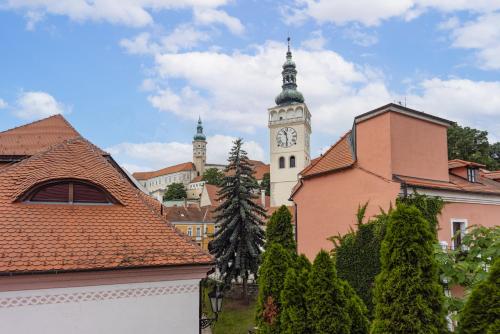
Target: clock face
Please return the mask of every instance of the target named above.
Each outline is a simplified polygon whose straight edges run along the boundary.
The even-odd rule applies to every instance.
[[[280,129],[277,134],[277,139],[276,137],[278,147],[283,147],[285,148],[290,147],[296,144],[297,140],[297,133],[294,128],[286,127],[281,129]]]

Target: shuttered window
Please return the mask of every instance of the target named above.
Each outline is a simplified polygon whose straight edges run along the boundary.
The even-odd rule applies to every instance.
[[[62,181],[60,182],[56,182],[43,185],[37,188],[27,199],[27,201],[32,202],[61,203],[79,203],[102,204],[111,203],[110,197],[101,189],[91,184],[78,181]]]

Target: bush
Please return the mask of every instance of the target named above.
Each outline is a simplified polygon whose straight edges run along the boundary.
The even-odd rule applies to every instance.
[[[266,247],[274,243],[278,243],[284,247],[287,250],[294,252],[296,251],[296,245],[293,231],[292,220],[292,216],[290,212],[286,206],[282,205],[281,207],[272,214],[267,225],[266,230]]]
[[[369,334],[370,323],[368,317],[368,309],[352,287],[345,280],[340,280],[343,286],[343,290],[347,300],[347,311],[351,319],[351,323],[350,334]]]
[[[187,197],[187,192],[186,194],[185,186],[181,183],[171,183],[167,188],[163,196],[163,200],[165,201],[174,200],[178,200],[183,199]]]
[[[387,333],[400,334],[415,333],[448,333],[443,304],[444,300],[443,289],[439,283],[436,261],[433,252],[433,246],[436,238],[429,223],[415,206],[400,204],[395,211],[391,213],[385,236],[381,248],[381,271],[377,278],[374,292],[375,310],[375,316],[372,329],[372,334]]]
[[[347,301],[342,289],[342,285],[336,274],[334,263],[327,252],[321,250],[315,259],[312,267],[308,283],[308,288],[306,297],[309,323],[313,332],[319,334],[344,334],[349,333],[351,326],[351,321],[347,309]]]
[[[309,271],[306,269],[295,270],[294,268],[290,268],[286,273],[284,287],[281,293],[281,302],[282,306],[281,319],[281,334],[303,334],[310,333],[310,329],[308,328],[307,313],[307,306],[305,297],[305,293],[309,276]]]
[[[500,333],[500,258],[497,258],[490,270],[489,276],[487,280],[479,284],[474,288],[463,309],[460,315],[459,330],[460,334],[477,334]]]

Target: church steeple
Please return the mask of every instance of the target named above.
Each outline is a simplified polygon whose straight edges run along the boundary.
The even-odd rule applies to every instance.
[[[197,125],[197,132],[194,137],[194,140],[200,140],[205,141],[206,139],[206,138],[203,132],[203,128],[202,124],[201,117],[199,117]]]
[[[275,101],[277,105],[284,105],[296,103],[303,103],[304,99],[303,95],[297,90],[296,77],[297,73],[296,66],[292,59],[292,53],[290,49],[290,36],[287,40],[288,44],[288,49],[286,55],[286,60],[283,65],[282,76],[283,77],[282,92],[276,97]]]

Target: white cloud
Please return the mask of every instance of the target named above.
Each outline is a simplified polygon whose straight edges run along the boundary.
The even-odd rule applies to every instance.
[[[156,59],[156,70],[159,78],[156,82],[185,82],[181,89],[175,89],[170,86],[158,90],[148,98],[153,106],[160,110],[173,113],[184,118],[195,119],[200,115],[205,119],[234,127],[240,130],[251,131],[257,127],[265,127],[267,123],[267,108],[274,106],[274,98],[281,90],[281,67],[285,57],[286,45],[272,41],[260,46],[255,46],[250,53],[227,53],[212,51],[157,54]],[[335,52],[327,50],[313,50],[295,49],[292,54],[297,65],[299,90],[303,93],[312,112],[315,130],[333,133],[350,126],[338,119],[347,120],[355,114],[391,100],[390,95],[383,83],[383,76],[370,68],[357,65],[347,61]],[[346,101],[359,101],[350,104]]]
[[[365,47],[372,46],[378,42],[378,38],[375,33],[369,33],[362,30],[360,26],[356,24],[352,26],[347,28],[343,32],[344,38],[351,40],[355,44]]]
[[[420,83],[421,93],[408,96],[409,107],[419,109],[429,113],[455,121],[460,124],[474,127],[480,129],[488,130],[491,139],[496,141],[500,139],[500,81],[486,82],[488,81],[473,81],[465,79],[454,79],[444,80],[437,78],[425,80]]]
[[[460,26],[458,22],[454,25],[450,25],[448,28],[452,30],[453,46],[459,48],[474,49],[478,50],[477,52],[478,66],[485,69],[500,69],[500,13],[491,13],[480,16],[475,20],[467,22]]]
[[[227,27],[232,33],[239,35],[243,33],[245,29],[243,25],[239,19],[228,15],[225,11],[209,8],[195,8],[194,13],[195,22],[199,24],[210,25],[214,23],[218,23],[223,25]]]
[[[42,118],[57,114],[66,113],[71,109],[59,102],[51,95],[45,92],[37,91],[30,91],[28,92],[22,92],[16,102],[16,105],[14,109],[14,113],[18,118],[29,120]]]
[[[172,165],[185,162],[192,160],[192,144],[176,142],[151,142],[147,143],[122,143],[105,149],[110,153],[130,172],[154,170],[166,167]],[[235,139],[234,137],[222,135],[216,135],[207,137],[207,157],[208,163],[226,163],[229,152]],[[261,160],[265,159],[264,151],[260,145],[254,141],[245,141],[243,147],[247,152],[251,159]]]
[[[356,22],[366,26],[375,26],[380,24],[384,20],[396,17],[407,20],[411,20],[419,16],[427,10],[432,9],[443,12],[468,11],[482,13],[491,12],[500,9],[500,0],[477,0],[473,1],[467,0],[386,0],[382,1],[364,0],[350,1],[352,0],[296,0],[294,6],[290,7],[285,12],[288,17],[285,17],[285,21],[290,24],[296,22],[303,22],[305,18],[309,17],[315,20],[319,23],[334,23],[340,25]]]
[[[28,11],[25,15],[25,17],[27,21],[26,26],[26,30],[31,31],[35,30],[35,28],[36,24],[42,20],[43,20],[44,16],[44,14],[40,12],[36,11]]]
[[[319,50],[323,49],[327,41],[324,37],[321,30],[316,30],[311,33],[311,38],[302,42],[302,46],[307,49],[314,50]]]
[[[212,9],[226,4],[229,0],[122,0],[118,1],[114,0],[95,0],[91,1],[85,0],[6,0],[1,6],[7,9],[22,10],[44,16],[46,14],[68,16],[71,20],[80,22],[87,21],[104,21],[115,24],[120,24],[135,27],[141,27],[152,24],[154,20],[151,14],[154,11],[184,8],[201,9]],[[31,19],[28,16],[28,25]]]
[[[4,109],[8,107],[7,101],[6,103],[1,97],[0,99],[0,109]]]

